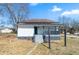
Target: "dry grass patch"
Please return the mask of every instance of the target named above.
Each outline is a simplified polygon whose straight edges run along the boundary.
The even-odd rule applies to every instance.
[[[39,45],[36,49],[36,50],[32,52],[32,54],[37,55],[79,55],[79,40],[77,38],[77,40],[73,38],[67,38],[67,47],[64,47],[64,42],[62,37],[61,40],[55,41],[54,40],[51,44],[51,49],[46,48],[48,47],[48,43],[44,43]]]
[[[10,34],[6,35],[6,34],[3,35],[4,34],[0,35],[0,54],[6,55],[9,54],[7,55],[11,54],[16,55],[20,54],[18,55],[23,54],[28,54],[26,53],[32,49],[30,48],[33,48],[35,44],[34,43],[33,44],[31,40],[25,40],[17,39],[15,34],[14,36],[13,34],[11,35],[12,34],[8,35]]]
[[[38,45],[36,49],[30,54],[32,55],[79,55],[79,39],[74,38],[70,37],[72,38],[67,38],[67,47],[64,47],[64,41],[62,36],[61,40],[55,41],[54,40],[51,44],[51,49],[48,49],[48,43],[43,43]],[[17,39],[15,34],[3,34],[1,35],[0,36],[0,54],[5,55],[11,55],[9,54],[18,55],[25,55],[35,46],[35,42],[34,44],[31,40],[23,40]]]

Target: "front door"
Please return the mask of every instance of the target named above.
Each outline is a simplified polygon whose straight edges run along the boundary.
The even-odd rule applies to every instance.
[[[34,34],[37,34],[37,27],[34,27]]]

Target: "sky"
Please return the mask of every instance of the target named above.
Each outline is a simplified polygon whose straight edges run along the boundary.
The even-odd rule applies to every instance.
[[[29,12],[30,10],[29,18],[32,19],[38,18],[43,19],[49,19],[54,21],[58,21],[56,22],[61,21],[57,18],[61,17],[66,16],[64,17],[69,17],[74,19],[78,19],[76,20],[79,21],[79,3],[30,3],[29,6]],[[3,23],[7,24],[5,26],[9,25],[8,26],[10,25],[11,26],[8,21],[9,20],[8,16],[9,18],[9,15],[6,15],[8,14],[4,11],[5,16],[1,16],[0,14],[0,22],[3,21],[5,22]],[[16,8],[18,8],[17,4],[15,4],[14,8],[16,11]],[[70,20],[65,20],[68,21]],[[0,6],[0,8],[1,8],[1,7]]]
[[[28,5],[30,5],[31,14],[30,17],[33,18],[45,18],[57,21],[59,21],[58,18],[64,16],[72,18],[76,18],[76,20],[79,16],[79,3],[41,3],[43,4],[39,3],[34,3],[36,4],[33,3]]]

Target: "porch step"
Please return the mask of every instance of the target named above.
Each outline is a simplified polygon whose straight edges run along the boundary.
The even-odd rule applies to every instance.
[[[34,37],[35,43],[43,43],[43,36],[41,35],[35,35]]]

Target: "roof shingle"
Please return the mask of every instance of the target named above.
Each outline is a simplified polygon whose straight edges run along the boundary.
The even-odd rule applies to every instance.
[[[53,22],[52,20],[44,19],[31,19],[29,20],[23,21],[24,23],[28,23],[26,22],[31,23],[42,23],[40,22],[44,23],[48,23]]]

